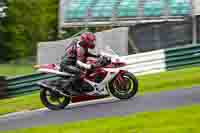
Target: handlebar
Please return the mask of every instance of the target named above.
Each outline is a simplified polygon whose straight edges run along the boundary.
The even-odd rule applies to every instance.
[[[111,63],[111,58],[110,57],[102,56],[97,60],[97,63],[102,64],[100,65],[105,66]]]

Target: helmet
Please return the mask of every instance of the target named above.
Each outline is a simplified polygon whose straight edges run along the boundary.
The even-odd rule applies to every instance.
[[[83,47],[90,48],[90,49],[94,49],[95,47],[96,36],[92,33],[90,32],[85,32],[87,33],[83,33],[81,36],[81,42],[83,42],[82,45],[83,43]]]

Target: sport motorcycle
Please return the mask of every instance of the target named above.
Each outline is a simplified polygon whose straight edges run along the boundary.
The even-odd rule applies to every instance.
[[[92,64],[100,64],[99,66],[91,70],[81,69],[80,81],[75,84],[69,83],[68,79],[75,75],[68,73],[59,71],[60,69],[59,64],[47,64],[37,65],[33,67],[40,72],[56,75],[57,79],[53,80],[44,80],[37,83],[40,87],[40,98],[43,105],[52,110],[57,110],[64,109],[71,101],[72,97],[83,96],[104,96],[108,95],[113,96],[119,99],[129,99],[136,95],[138,88],[138,81],[135,75],[127,70],[125,67],[127,66],[126,61],[123,60],[123,58],[115,54],[106,53],[101,51],[101,57],[96,59],[90,57],[87,61],[87,63]],[[69,87],[63,89],[63,84],[71,84],[67,86]]]

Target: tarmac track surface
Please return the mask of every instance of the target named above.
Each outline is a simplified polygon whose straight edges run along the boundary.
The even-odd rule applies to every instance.
[[[0,116],[0,131],[9,130],[13,130],[19,128],[27,128],[31,127],[42,126],[50,124],[57,124],[75,121],[86,120],[95,118],[99,118],[112,116],[116,116],[127,115],[131,113],[144,112],[158,111],[161,109],[168,109],[175,108],[179,106],[182,106],[194,104],[200,104],[200,88],[196,87],[191,89],[180,89],[173,91],[167,91],[159,93],[145,93],[145,95],[140,96],[138,95],[131,99],[123,101],[114,98],[110,98],[101,100],[83,103],[69,106],[65,109],[60,111],[51,111],[47,109],[41,109],[29,112],[26,112],[10,114],[4,116]]]

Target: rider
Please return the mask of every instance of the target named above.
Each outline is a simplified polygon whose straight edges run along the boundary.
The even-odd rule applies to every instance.
[[[72,76],[69,80],[74,86],[75,82],[79,81],[80,77],[80,68],[88,69],[92,69],[98,66],[96,65],[87,64],[86,61],[88,57],[100,57],[100,55],[96,55],[89,52],[88,49],[94,49],[95,47],[96,36],[92,33],[90,32],[86,32],[81,35],[80,40],[73,40],[66,49],[66,53],[63,57],[60,66],[60,71],[65,72],[67,72],[72,74],[75,76]],[[65,87],[67,90],[68,88],[67,86],[71,84],[67,83],[66,84],[63,88],[65,91]],[[78,87],[74,87],[77,89],[81,89]],[[72,87],[68,87],[70,88]],[[77,90],[79,91],[81,90]]]

